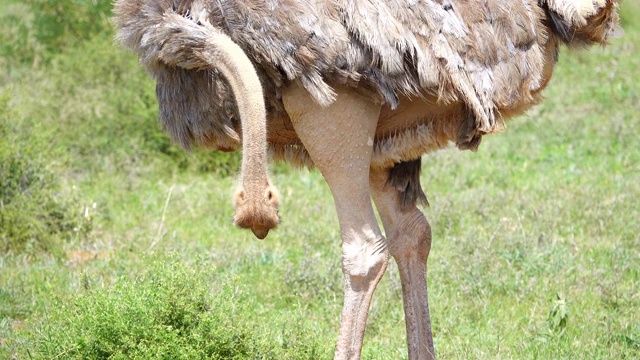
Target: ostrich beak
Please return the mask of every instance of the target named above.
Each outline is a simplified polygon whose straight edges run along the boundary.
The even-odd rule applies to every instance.
[[[268,234],[269,233],[269,229],[267,228],[252,228],[251,230],[256,237],[261,240],[265,238]]]

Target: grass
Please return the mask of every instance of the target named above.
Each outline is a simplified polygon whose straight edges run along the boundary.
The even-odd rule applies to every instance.
[[[132,55],[114,49],[109,28],[83,30],[88,10],[81,8],[69,31],[95,31],[70,45],[38,35],[46,26],[33,26],[34,15],[15,18],[25,7],[19,2],[0,0],[0,28],[11,25],[11,37],[0,45],[0,94],[4,101],[0,111],[0,160],[20,158],[23,168],[32,169],[49,185],[33,187],[77,221],[91,220],[85,232],[61,232],[46,224],[37,237],[27,236],[24,247],[11,246],[0,254],[0,358],[218,358],[295,359],[332,357],[342,301],[339,231],[330,193],[318,172],[292,171],[279,165],[273,179],[282,192],[282,225],[263,242],[231,226],[231,197],[237,160],[210,153],[185,154],[170,144],[157,125],[153,85]],[[507,133],[486,137],[477,154],[450,149],[425,156],[422,180],[432,207],[424,209],[435,233],[429,264],[429,292],[436,349],[441,358],[619,359],[640,357],[640,186],[640,151],[637,146],[640,108],[640,27],[631,20],[640,16],[640,7],[629,0],[622,5],[626,35],[609,46],[576,53],[563,52],[544,103],[525,116],[511,121]],[[377,290],[371,309],[362,357],[369,359],[406,359],[403,311],[397,268],[392,264]],[[16,213],[43,219],[33,205]]]

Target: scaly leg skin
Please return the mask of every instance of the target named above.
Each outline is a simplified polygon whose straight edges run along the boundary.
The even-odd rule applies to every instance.
[[[335,359],[360,359],[366,321],[373,292],[385,271],[388,260],[387,244],[378,226],[371,201],[369,187],[369,175],[375,130],[381,106],[374,103],[369,99],[347,90],[337,89],[337,99],[329,107],[323,107],[314,102],[307,92],[295,84],[283,92],[283,102],[296,132],[303,143],[315,165],[319,169],[326,180],[333,194],[340,225],[342,242],[342,261],[345,280],[345,291],[342,315],[335,355]]]
[[[409,356],[410,360],[434,359],[435,355],[430,320],[426,279],[427,261],[431,244],[431,227],[423,214],[414,204],[408,208],[402,208],[400,192],[388,183],[389,169],[376,169],[371,171],[370,179],[372,196],[383,223],[384,229],[389,242],[389,252],[398,265],[402,286]]]

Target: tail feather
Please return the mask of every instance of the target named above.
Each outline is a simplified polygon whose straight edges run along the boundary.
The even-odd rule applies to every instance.
[[[577,47],[595,44],[605,44],[609,38],[619,36],[622,30],[619,24],[619,17],[617,11],[618,4],[617,0],[540,0],[540,4],[546,11],[548,25],[556,36],[563,42],[570,47]]]

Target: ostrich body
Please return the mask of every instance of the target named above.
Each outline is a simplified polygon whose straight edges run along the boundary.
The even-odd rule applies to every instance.
[[[116,0],[115,10],[119,41],[139,54],[141,61],[156,80],[161,123],[173,140],[187,149],[195,143],[228,152],[243,147],[241,187],[236,196],[235,223],[262,238],[278,223],[278,197],[269,180],[266,167],[267,147],[275,158],[319,169],[332,190],[341,229],[345,294],[335,359],[359,359],[371,297],[391,255],[397,262],[401,278],[410,359],[434,358],[426,285],[426,265],[431,243],[431,227],[417,205],[427,201],[419,183],[420,156],[453,143],[460,149],[477,150],[483,135],[503,130],[505,118],[520,114],[540,100],[540,92],[549,82],[561,43],[573,46],[603,43],[617,26],[616,0],[495,0],[473,1],[451,0],[300,0]],[[376,223],[371,197],[382,220],[386,239]]]

